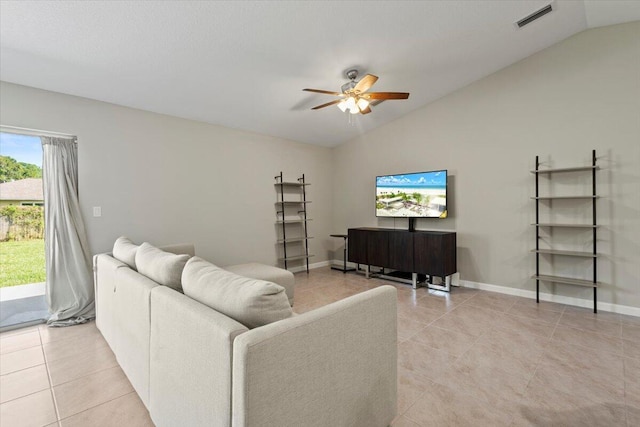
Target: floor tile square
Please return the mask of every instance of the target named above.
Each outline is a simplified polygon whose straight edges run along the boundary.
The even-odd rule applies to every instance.
[[[61,419],[66,418],[129,393],[134,390],[119,366],[98,372],[54,387],[53,390]]]
[[[1,338],[0,339],[0,354],[5,354],[16,351],[32,347],[39,346],[41,344],[39,332],[36,330],[31,332],[22,334],[13,335]]]
[[[56,423],[57,418],[50,388],[45,390],[31,394],[27,396],[12,400],[6,403],[0,404],[0,418],[3,426],[20,427],[39,427],[54,423]]]
[[[607,351],[618,354],[622,354],[623,350],[622,339],[614,336],[601,334],[580,329],[558,325],[553,334],[552,339],[559,341],[582,346],[593,349]]]
[[[119,366],[115,356],[108,346],[103,346],[96,348],[91,348],[74,355],[51,361],[48,364],[52,385],[56,386],[105,369]]]
[[[146,408],[135,392],[132,392],[62,420],[61,423],[62,427],[82,427],[89,426],[112,427],[130,426],[141,427],[153,427],[154,425]]]
[[[1,355],[0,356],[0,375],[4,375],[13,372],[28,368],[45,363],[42,347],[38,346]]]
[[[458,357],[465,353],[477,341],[477,337],[461,332],[447,330],[431,325],[421,330],[412,337],[411,340],[438,350],[444,351],[448,353],[453,357]]]
[[[42,338],[42,342],[45,343],[74,338],[81,336],[85,336],[89,331],[98,332],[95,321],[87,321],[89,322],[63,327],[56,327],[45,325],[47,324],[40,325],[40,334]]]
[[[0,376],[0,403],[4,403],[24,396],[50,388],[49,378],[45,364],[25,369],[5,375]]]

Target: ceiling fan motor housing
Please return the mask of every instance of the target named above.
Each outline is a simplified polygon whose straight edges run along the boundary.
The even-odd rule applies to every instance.
[[[345,75],[351,80],[340,87],[343,93],[346,93],[351,90],[355,88],[356,84],[355,78],[356,79],[358,75],[358,70],[356,69],[350,69],[345,72]]]
[[[357,83],[353,80],[350,81],[341,86],[341,89],[343,93],[346,93],[351,90],[355,88],[356,84]]]

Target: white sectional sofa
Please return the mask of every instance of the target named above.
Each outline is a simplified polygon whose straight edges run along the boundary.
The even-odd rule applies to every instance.
[[[195,257],[193,245],[177,245],[159,250],[148,245],[116,244],[113,253],[94,256],[97,325],[157,426],[215,426],[238,427],[388,426],[396,415],[396,368],[397,358],[396,289],[390,286],[382,286],[300,315],[293,314],[285,288],[274,283],[238,275]],[[267,269],[268,276],[273,278],[274,271]],[[252,273],[261,269],[249,268]]]

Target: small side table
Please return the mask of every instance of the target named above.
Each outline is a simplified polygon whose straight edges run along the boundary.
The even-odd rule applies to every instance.
[[[330,237],[343,238],[344,240],[343,262],[343,268],[339,268],[337,267],[331,266],[331,270],[332,269],[344,272],[345,273],[349,271],[354,271],[357,269],[353,268],[347,268],[347,243],[348,235],[346,234],[331,234]]]

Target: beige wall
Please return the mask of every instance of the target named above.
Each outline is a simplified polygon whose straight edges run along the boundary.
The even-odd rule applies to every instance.
[[[310,235],[317,236],[311,242],[312,263],[326,260],[331,218],[331,153],[329,149],[133,109],[2,82],[0,113],[2,124],[78,135],[80,200],[93,252],[109,251],[118,235],[126,235],[138,242],[147,240],[159,244],[194,241],[198,254],[220,265],[253,261],[277,265],[274,176],[283,171],[286,180],[294,180],[303,172],[312,185],[308,187],[310,206]],[[91,212],[94,206],[102,207],[102,217],[94,218]]]
[[[334,228],[341,229],[357,226],[407,227],[406,220],[376,219],[374,211],[374,180],[377,175],[447,168],[450,175],[450,218],[445,220],[418,220],[416,228],[456,230],[458,235],[458,268],[464,280],[534,291],[536,283],[528,278],[535,272],[535,256],[528,251],[535,246],[534,203],[530,198],[534,193],[534,176],[530,173],[537,155],[550,167],[590,165],[591,150],[596,149],[602,169],[597,178],[598,192],[604,197],[598,201],[599,235],[597,249],[605,255],[598,262],[599,278],[605,284],[599,291],[600,301],[640,308],[640,23],[636,22],[586,31],[496,73],[385,126],[381,127],[334,150]],[[560,183],[553,191],[558,195],[571,193],[590,194],[589,180],[554,175],[553,180]],[[589,274],[590,262],[569,263],[557,257],[554,274]],[[592,298],[592,290],[556,285],[555,294],[586,299]],[[565,230],[554,230],[553,238],[572,240],[587,249],[590,233],[570,237]],[[559,220],[571,210],[590,212],[588,204],[573,208],[554,202],[560,213],[555,219]],[[553,288],[545,284],[541,290],[549,293]]]
[[[330,249],[338,246],[327,234],[358,226],[406,227],[406,221],[374,218],[374,179],[375,175],[448,168],[450,176],[450,218],[443,220],[418,220],[418,228],[454,230],[458,233],[458,264],[462,279],[525,290],[533,290],[534,256],[528,252],[534,245],[533,175],[529,173],[537,154],[552,167],[589,164],[591,150],[596,148],[603,171],[598,174],[600,239],[599,277],[605,284],[599,292],[601,301],[640,308],[640,65],[640,26],[639,22],[586,31],[439,100],[407,116],[332,150],[6,83],[0,86],[0,115],[2,124],[71,133],[79,136],[80,185],[81,203],[94,253],[109,250],[114,239],[121,234],[159,244],[192,240],[202,256],[222,265],[253,260],[276,265],[273,176],[284,170],[287,181],[304,172],[312,184],[309,188],[310,208],[313,262],[326,260]],[[589,274],[589,264],[572,265],[560,259],[555,274]],[[589,299],[592,291],[557,285],[556,294]],[[582,178],[562,178],[556,194],[573,191],[575,184],[586,184]],[[589,240],[583,234],[575,238],[554,230],[554,237],[572,238],[577,245]],[[103,217],[92,218],[91,207],[101,205]]]

